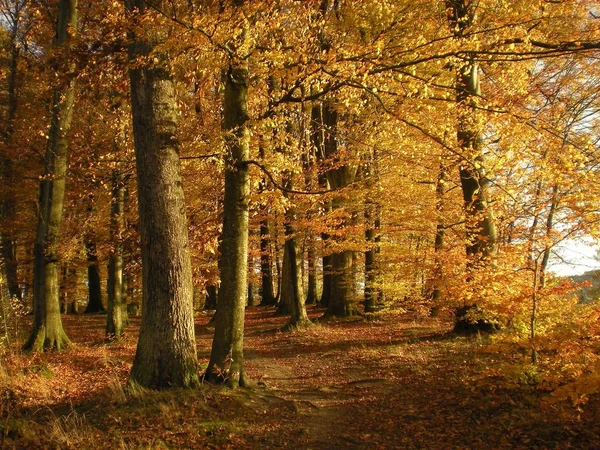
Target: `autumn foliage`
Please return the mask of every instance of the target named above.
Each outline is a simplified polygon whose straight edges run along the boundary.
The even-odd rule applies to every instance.
[[[453,448],[594,448],[599,381],[599,299],[583,302],[576,295],[581,286],[561,274],[563,248],[599,239],[600,146],[600,11],[593,1],[347,0],[183,1],[1,0],[0,11],[0,337],[0,446],[96,447],[109,433],[116,437],[106,447],[272,447],[443,448],[444,436]],[[192,402],[183,394],[146,390],[193,386]],[[158,432],[144,428],[132,410],[161,425]],[[484,444],[474,432],[484,421],[491,438]],[[229,392],[207,382],[251,389]],[[330,436],[321,421],[342,429]]]

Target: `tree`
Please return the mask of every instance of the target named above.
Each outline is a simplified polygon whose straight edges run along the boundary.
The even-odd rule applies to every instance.
[[[224,159],[225,165],[225,188],[223,206],[224,210],[221,254],[219,264],[221,279],[215,322],[215,331],[209,364],[204,376],[207,381],[223,382],[232,387],[246,386],[247,382],[244,369],[243,342],[244,318],[247,299],[248,243],[248,208],[250,185],[248,161],[249,157],[248,101],[249,69],[247,60],[250,30],[248,20],[241,13],[245,0],[233,0],[232,5],[239,20],[240,31],[234,49],[230,54],[225,79],[223,127],[226,150]]]
[[[9,296],[21,299],[21,290],[19,283],[17,269],[17,245],[15,221],[16,215],[16,202],[14,176],[14,167],[11,155],[7,153],[14,144],[13,139],[19,96],[17,81],[20,77],[19,63],[21,58],[20,41],[26,39],[27,29],[30,25],[27,19],[27,0],[22,0],[2,2],[0,11],[6,22],[8,29],[7,43],[9,56],[9,64],[7,76],[7,90],[8,98],[5,116],[5,124],[2,134],[4,149],[3,153],[0,157],[0,178],[5,186],[4,193],[0,201],[0,218],[2,222],[0,226],[0,247],[5,277]]]
[[[63,329],[60,314],[58,268],[59,256],[58,252],[60,227],[63,215],[63,206],[67,168],[68,134],[71,126],[74,98],[74,65],[65,53],[73,39],[77,28],[77,0],[60,0],[57,5],[57,19],[54,45],[59,50],[63,50],[61,61],[53,68],[63,76],[58,78],[53,90],[52,115],[45,157],[44,175],[40,184],[39,208],[36,240],[34,250],[34,317],[33,328],[29,339],[23,347],[29,350],[62,349],[69,345],[69,340]]]
[[[126,305],[124,301],[125,296],[123,278],[123,243],[122,243],[124,228],[125,196],[126,184],[123,176],[115,169],[113,176],[111,194],[110,229],[110,235],[112,246],[109,258],[107,287],[108,293],[108,304],[106,330],[106,335],[114,338],[119,339],[123,333],[127,315]]]
[[[130,69],[131,99],[138,192],[140,230],[142,253],[142,317],[139,339],[129,381],[149,388],[192,387],[199,383],[194,331],[192,273],[188,245],[187,223],[179,159],[179,146],[177,138],[177,114],[174,84],[169,68],[169,56],[158,47],[162,33],[152,27],[144,28],[136,27],[131,34],[132,40],[129,49],[132,64]],[[128,0],[124,3],[128,14],[134,23],[151,14],[152,3],[141,0]]]

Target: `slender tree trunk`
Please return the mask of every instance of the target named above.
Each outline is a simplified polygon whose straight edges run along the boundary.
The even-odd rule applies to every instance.
[[[106,329],[106,335],[115,339],[120,339],[124,331],[125,322],[124,317],[127,313],[125,301],[124,288],[125,290],[123,271],[123,251],[122,236],[124,232],[125,190],[125,184],[120,174],[115,170],[112,177],[110,224],[110,239],[112,246],[109,257],[107,286],[108,288],[108,305]]]
[[[77,281],[77,274],[76,269],[66,262],[62,268],[62,281],[60,287],[61,308],[61,313],[72,314],[78,314],[77,298],[75,292]]]
[[[73,66],[70,62],[64,73],[68,80],[62,80],[54,87],[52,106],[52,116],[45,158],[44,176],[40,184],[40,195],[36,241],[34,251],[34,319],[32,333],[23,348],[27,350],[62,349],[71,344],[63,329],[60,314],[58,267],[59,234],[64,200],[67,166],[68,134],[70,130],[74,97]],[[66,48],[77,28],[77,0],[59,0],[58,5],[58,14],[55,43],[58,48]]]
[[[433,273],[431,279],[431,288],[430,297],[432,304],[432,315],[436,315],[442,300],[442,292],[441,285],[443,281],[443,266],[441,253],[444,247],[445,231],[445,225],[443,219],[444,200],[445,190],[445,185],[447,178],[447,174],[446,167],[441,159],[436,186],[436,203],[437,221],[435,238],[434,243],[434,264]]]
[[[248,64],[246,59],[234,57],[231,61],[226,75],[223,125],[226,143],[224,213],[222,239],[222,249],[220,262],[221,284],[215,321],[215,331],[210,360],[205,375],[205,380],[224,383],[232,387],[243,386],[247,384],[244,368],[243,344],[245,307],[247,300],[248,246],[248,206],[250,190],[250,181],[247,161],[249,157],[248,102],[248,87],[249,83]],[[246,45],[249,30],[247,26],[243,31],[242,48],[238,51],[247,51]],[[238,7],[243,4],[243,0],[234,0],[233,4]]]
[[[329,285],[328,294],[325,294],[325,273],[324,277],[324,289],[323,296],[329,295],[327,302],[327,315],[342,316],[351,316],[358,312],[356,301],[356,272],[352,266],[353,252],[347,250],[333,253],[327,262],[330,269],[328,281]],[[337,130],[338,114],[330,104],[322,104],[320,110],[317,123],[321,129],[314,135],[317,140],[317,148],[322,150],[317,153],[328,159],[337,157],[338,152],[337,139]],[[334,189],[340,189],[352,183],[357,173],[357,168],[346,164],[339,167],[329,169],[326,174],[327,184]],[[347,209],[350,205],[344,197],[338,196],[332,200],[332,210]]]
[[[273,290],[273,285],[272,264],[270,250],[270,244],[269,223],[266,218],[260,221],[260,234],[261,264],[261,306],[274,306],[276,303],[276,299]]]
[[[2,228],[0,231],[0,248],[5,278],[9,296],[22,300],[22,295],[18,280],[17,243],[15,233],[16,202],[14,194],[14,170],[12,160],[8,157],[4,157],[0,162],[1,178],[5,186],[5,196],[0,203],[0,215],[2,222]]]
[[[466,161],[460,165],[459,172],[463,195],[466,224],[467,279],[470,280],[470,273],[477,269],[493,267],[493,257],[496,247],[496,229],[489,198],[489,181],[486,176],[484,155],[482,149],[480,120],[478,116],[478,100],[480,96],[479,69],[476,62],[469,55],[458,68],[455,82],[457,111],[457,142]],[[472,26],[476,5],[466,0],[446,0],[450,28],[457,40],[465,39]],[[486,318],[481,318],[475,325],[468,317],[471,310],[478,310],[476,299],[458,310],[455,332],[475,332],[481,330],[493,330],[497,328]]]
[[[218,292],[217,286],[216,286],[212,284],[206,286],[206,297],[204,309],[207,310],[215,310],[217,306],[217,302]]]
[[[266,206],[262,208],[263,217],[260,222],[260,243],[261,283],[260,292],[261,296],[260,306],[276,306],[277,300],[273,291],[273,277],[271,247],[271,239],[269,221],[269,207]],[[259,185],[259,193],[265,192],[267,184],[266,177],[263,177]],[[264,146],[261,144],[259,148],[259,155],[261,159],[265,156]]]
[[[317,271],[316,262],[315,239],[314,234],[308,230],[306,242],[307,246],[308,274],[307,287],[306,304],[314,304],[318,302],[317,283]]]
[[[536,333],[536,329],[538,313],[539,292],[546,286],[546,273],[552,246],[550,240],[554,224],[554,215],[558,205],[558,187],[556,184],[553,188],[552,200],[546,223],[546,228],[545,233],[546,241],[542,255],[542,260],[540,264],[538,257],[535,260],[533,271],[532,311],[531,309],[530,324],[531,358],[531,364],[537,364]]]
[[[376,234],[375,227],[370,225],[372,212],[372,205],[367,205],[365,213],[366,217],[367,227],[365,233],[366,242],[369,247],[365,254],[365,276],[364,299],[365,312],[373,312],[377,311],[376,300],[377,267],[375,258],[376,250],[374,246]]]
[[[462,152],[467,159],[467,163],[460,165],[460,177],[463,194],[465,212],[467,220],[467,240],[466,251],[470,267],[474,267],[483,262],[488,264],[495,250],[496,240],[496,230],[493,216],[489,203],[488,181],[485,171],[485,163],[483,155],[481,137],[481,126],[478,119],[477,106],[480,95],[479,69],[477,64],[468,57],[458,69],[456,79],[456,99],[458,111],[457,128],[457,140]],[[474,6],[465,0],[447,0],[450,25],[457,39],[463,39],[471,26],[474,14]]]
[[[129,382],[156,389],[180,386],[190,387],[199,384],[193,313],[193,290],[186,215],[179,159],[179,144],[177,140],[177,114],[174,83],[169,68],[168,56],[155,50],[159,38],[150,31],[140,31],[140,35],[133,36],[129,51],[131,59],[136,61],[130,70],[132,109],[137,176],[142,263],[142,318],[138,343]],[[147,3],[142,0],[125,2],[130,13],[143,15],[147,13]]]
[[[295,264],[292,263],[290,252],[290,248],[284,244],[284,248],[282,261],[281,280],[280,286],[279,301],[277,306],[276,315],[281,316],[292,316],[293,308],[292,304],[294,300],[294,287],[292,283],[293,277],[292,273],[295,269]]]
[[[277,291],[275,297],[277,307],[281,299],[282,284],[283,272],[283,255],[280,259],[280,247],[278,241],[278,227],[275,223],[273,235],[274,234],[273,242],[274,250],[274,262],[277,275],[276,280]]]
[[[302,328],[311,324],[306,312],[301,271],[302,258],[298,251],[298,246],[297,239],[290,230],[289,236],[285,243],[287,251],[289,255],[290,268],[289,273],[290,278],[289,282],[291,289],[291,316],[287,327],[296,328]]]
[[[287,283],[289,287],[288,291],[291,298],[289,300],[291,316],[287,327],[296,328],[306,327],[311,324],[306,312],[304,293],[302,278],[302,264],[303,260],[301,252],[299,252],[297,233],[295,228],[296,216],[295,206],[291,202],[286,212],[285,223],[285,251],[287,252],[289,265],[286,279],[282,280],[282,284]],[[293,174],[287,172],[286,188],[293,189]]]
[[[15,224],[16,214],[16,202],[14,182],[15,176],[12,155],[4,154],[0,159],[0,179],[4,185],[2,198],[0,202],[0,216],[1,220],[0,239],[0,248],[6,282],[9,296],[22,300],[22,292],[19,285],[18,273],[16,228]],[[4,133],[5,151],[9,150],[13,144],[14,126],[18,104],[17,80],[19,76],[18,69],[18,64],[20,53],[17,43],[17,37],[19,26],[20,9],[17,8],[14,12],[13,23],[9,24],[12,28],[10,32],[10,66],[8,74],[8,105]]]
[[[94,241],[89,241],[86,245],[86,249],[88,265],[87,271],[88,277],[88,303],[85,312],[86,314],[104,312],[105,310],[102,301],[102,290],[100,278],[100,273],[96,245]]]
[[[367,184],[371,189],[367,193],[368,197],[365,207],[365,220],[366,224],[365,237],[368,248],[364,255],[365,259],[365,275],[364,300],[365,312],[375,312],[383,301],[383,290],[381,286],[380,254],[381,248],[381,206],[380,202],[377,198],[377,193],[380,187],[379,172],[376,149],[371,156],[372,160],[367,168],[368,177]]]

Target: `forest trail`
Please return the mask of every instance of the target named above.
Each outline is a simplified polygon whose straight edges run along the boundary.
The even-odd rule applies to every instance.
[[[458,337],[449,333],[450,321],[418,318],[411,315],[388,316],[376,322],[359,319],[321,323],[302,331],[280,332],[287,318],[273,316],[272,309],[248,308],[245,344],[246,369],[253,387],[234,391],[205,385],[199,389],[141,393],[125,398],[121,387],[127,377],[137,340],[135,320],[122,343],[103,343],[103,315],[66,317],[67,331],[77,345],[71,351],[41,355],[15,355],[6,369],[16,376],[0,378],[0,387],[8,386],[16,399],[10,411],[4,407],[2,448],[197,448],[392,449],[600,449],[600,403],[595,396],[578,412],[569,402],[549,403],[550,394],[542,389],[516,382],[499,369],[518,365],[521,355],[499,353],[487,337]],[[213,330],[208,312],[197,317],[196,328],[200,362],[208,359]],[[322,310],[309,308],[312,320],[320,318]]]

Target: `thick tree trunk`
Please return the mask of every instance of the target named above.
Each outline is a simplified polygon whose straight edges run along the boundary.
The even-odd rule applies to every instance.
[[[115,171],[113,175],[111,194],[110,229],[110,239],[112,244],[112,248],[109,256],[108,275],[107,288],[108,286],[108,305],[106,329],[106,335],[111,338],[120,339],[124,331],[125,319],[127,312],[124,300],[125,296],[124,292],[125,288],[123,272],[123,250],[122,237],[124,230],[125,192],[125,184],[120,174]]]
[[[132,109],[137,175],[142,264],[142,316],[139,339],[129,381],[149,388],[190,387],[199,383],[193,314],[193,295],[191,263],[189,253],[187,222],[179,158],[179,144],[177,140],[177,116],[175,90],[166,55],[153,51],[158,43],[151,31],[134,37],[130,46],[130,58],[137,61],[130,70]],[[146,2],[137,0],[126,3],[130,12],[143,15],[147,10]]]
[[[34,251],[34,319],[32,332],[29,339],[24,346],[25,350],[64,349],[70,342],[63,329],[60,314],[58,267],[59,234],[64,200],[67,166],[68,134],[70,130],[74,97],[74,81],[71,79],[59,81],[53,92],[52,115],[45,158],[44,178],[40,183],[40,195],[36,241]],[[55,44],[59,48],[66,48],[77,26],[77,0],[59,0],[58,5],[58,15]],[[74,66],[71,63],[65,72],[66,77],[72,78]]]
[[[205,376],[208,381],[225,383],[232,387],[247,385],[244,369],[243,342],[245,306],[247,301],[248,241],[248,206],[250,190],[250,183],[247,161],[249,157],[248,102],[248,87],[249,81],[247,60],[232,60],[226,75],[223,125],[226,145],[224,212],[220,266],[221,284],[215,321],[215,331],[210,360]]]

